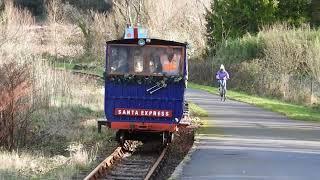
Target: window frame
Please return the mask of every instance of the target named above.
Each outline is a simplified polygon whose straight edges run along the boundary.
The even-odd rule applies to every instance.
[[[185,47],[181,46],[167,45],[147,45],[141,46],[134,44],[108,44],[107,47],[107,55],[106,60],[107,58],[106,74],[109,75],[121,75],[130,74],[134,75],[153,76],[164,76],[167,74],[160,72],[162,73],[151,73],[150,70],[150,65],[149,65],[151,58],[151,51],[144,50],[147,48],[167,48],[180,49],[181,51],[181,56],[178,69],[179,69],[179,73],[172,75],[171,74],[168,76],[182,76],[184,73],[185,53]],[[128,55],[127,62],[128,60],[128,66],[129,71],[125,73],[119,72],[111,72],[111,67],[110,58],[112,46],[119,47],[123,46],[124,47],[128,47],[130,48]],[[139,73],[135,72],[134,71],[134,56],[133,52],[134,52],[133,48],[131,49],[130,47],[140,48],[142,49],[143,65],[143,71]]]

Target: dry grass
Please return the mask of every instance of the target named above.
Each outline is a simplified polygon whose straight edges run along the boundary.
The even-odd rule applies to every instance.
[[[97,151],[87,151],[82,144],[78,143],[74,143],[69,145],[67,149],[70,154],[69,156],[57,155],[50,157],[45,156],[40,154],[38,155],[28,153],[20,152],[10,152],[4,151],[0,152],[0,171],[7,171],[16,172],[20,175],[26,176],[43,175],[63,166],[68,166],[69,168],[74,167],[84,167],[90,164],[94,159],[96,155]]]
[[[52,62],[48,62],[45,58],[49,56],[56,60],[71,61],[81,58],[86,53],[88,42],[92,42],[92,55],[88,58],[93,61],[99,60],[98,64],[103,64],[105,49],[105,41],[113,39],[121,38],[126,21],[120,18],[119,9],[106,14],[93,12],[83,13],[76,12],[78,20],[83,20],[85,31],[77,24],[68,17],[70,9],[75,10],[56,0],[48,1],[48,21],[40,25],[36,24],[34,19],[28,11],[14,8],[11,1],[6,1],[6,7],[0,22],[0,66],[8,62],[13,62],[19,64],[26,63],[30,65],[32,88],[29,102],[34,110],[32,113],[28,141],[24,146],[30,149],[22,154],[23,148],[20,153],[1,151],[0,171],[6,171],[12,168],[19,173],[37,177],[40,174],[53,174],[56,178],[69,176],[80,166],[86,166],[92,162],[97,150],[113,135],[111,131],[101,135],[96,133],[94,123],[81,123],[89,119],[102,116],[103,108],[103,95],[101,91],[101,86],[89,79],[77,77],[68,72],[58,71],[52,68]],[[145,0],[143,12],[142,24],[150,28],[150,37],[191,42],[192,46],[191,56],[201,52],[205,45],[204,31],[204,20],[205,6],[209,7],[209,0],[193,0],[192,2],[166,0],[157,2]],[[71,172],[61,172],[55,173],[55,169],[63,168],[67,165]],[[93,34],[88,36],[83,32],[89,32]],[[32,166],[26,166],[27,162],[31,162]],[[4,166],[2,162],[10,162]],[[139,1],[129,1],[133,3]]]
[[[51,158],[49,158],[39,155],[35,155],[27,153],[7,152],[3,151],[5,152],[0,152],[0,170],[12,171],[13,172],[18,172],[23,175],[42,174],[46,173],[53,169],[63,165],[67,163],[69,159],[67,157],[61,156],[55,156]]]
[[[101,87],[95,82],[87,78],[79,77],[69,72],[55,70],[47,60],[42,58],[42,54],[49,54],[58,58],[80,56],[83,52],[83,47],[77,43],[82,41],[81,32],[76,26],[71,24],[51,23],[45,26],[39,26],[35,24],[33,19],[27,11],[16,9],[11,4],[6,6],[4,13],[5,21],[0,23],[0,67],[5,63],[12,62],[19,64],[27,63],[30,67],[30,75],[32,90],[28,103],[32,104],[32,113],[28,140],[25,146],[28,150],[23,147],[19,147],[21,152],[10,152],[3,150],[0,151],[0,171],[4,172],[8,171],[22,175],[37,177],[39,176],[59,178],[71,177],[74,172],[80,167],[87,166],[93,161],[98,149],[106,139],[109,134],[99,135],[95,130],[96,127],[91,127],[84,126],[80,123],[88,118],[94,118],[98,116],[102,116],[103,106],[103,95],[101,92]],[[67,166],[68,171],[59,171],[56,169],[64,169]]]

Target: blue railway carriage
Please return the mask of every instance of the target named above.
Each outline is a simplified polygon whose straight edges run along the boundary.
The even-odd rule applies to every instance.
[[[184,115],[185,107],[185,101],[184,96],[187,79],[187,69],[186,44],[172,41],[142,38],[142,39],[133,38],[129,39],[116,40],[107,42],[106,55],[105,105],[105,113],[108,127],[117,130],[117,140],[121,143],[128,139],[149,140],[158,137],[163,140],[163,144],[171,142],[174,132],[178,130],[179,124]]]

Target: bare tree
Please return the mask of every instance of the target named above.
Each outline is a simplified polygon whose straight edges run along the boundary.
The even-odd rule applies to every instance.
[[[165,39],[169,39],[183,42],[187,41],[192,44],[194,49],[200,54],[200,49],[204,48],[206,42],[204,37],[205,33],[205,27],[204,25],[205,21],[204,14],[211,1],[207,0],[193,0],[189,1],[181,0],[163,0],[159,1],[147,0],[112,0],[115,17],[121,17],[121,20],[115,19],[120,27],[126,24],[133,26],[142,25],[148,28],[150,36]]]
[[[143,0],[114,0],[112,1],[113,5],[113,9],[115,13],[121,15],[122,19],[126,22],[128,23],[128,25],[132,26],[140,24],[142,19],[141,19],[144,14],[143,7]]]
[[[0,90],[1,88],[0,97],[1,102],[0,105],[0,130],[1,128],[0,137],[0,145],[12,150],[16,147],[17,143],[17,135],[18,127],[23,127],[27,128],[28,124],[23,122],[29,120],[27,119],[22,120],[18,118],[21,113],[30,107],[28,96],[31,91],[31,87],[29,71],[29,67],[25,64],[19,65],[13,62],[10,63],[4,64],[0,67],[0,74]],[[24,124],[24,126],[20,126],[20,122]]]

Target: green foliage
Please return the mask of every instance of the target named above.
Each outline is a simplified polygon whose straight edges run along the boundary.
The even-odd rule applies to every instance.
[[[310,22],[311,16],[311,4],[310,0],[236,0],[216,0],[211,3],[211,8],[212,12],[207,12],[206,18],[207,22],[207,30],[208,44],[216,51],[217,46],[228,39],[232,39],[241,37],[247,33],[253,34],[258,32],[261,27],[279,22],[283,22],[292,26],[301,26],[302,24]]]
[[[0,0],[0,12],[2,12],[3,11],[5,6],[4,7],[4,2]]]
[[[253,33],[257,32],[261,26],[265,25],[270,24],[276,20],[275,13],[277,10],[277,1],[273,0],[215,0],[211,5],[212,12],[208,12],[206,17],[207,23],[208,43],[213,47],[227,39],[232,38],[240,37],[248,32]]]
[[[229,87],[239,90],[254,94],[281,98],[287,101],[305,104],[312,104],[320,97],[317,93],[312,94],[310,87],[313,86],[313,91],[318,93],[320,85],[320,53],[319,49],[320,45],[320,30],[311,29],[310,27],[292,28],[288,28],[288,26],[278,25],[264,29],[254,36],[246,35],[241,38],[227,40],[218,47],[212,63],[217,69],[219,64],[225,64],[231,76]],[[207,79],[204,83],[202,76],[207,76],[206,70],[209,66],[206,64],[199,65],[194,63],[190,63],[190,74],[197,74],[197,76],[191,75],[192,81],[205,84],[213,82]],[[195,72],[194,70],[196,65],[199,66]],[[313,79],[314,85],[310,84]]]
[[[69,3],[82,10],[93,10],[101,12],[105,12],[109,10],[111,7],[111,5],[105,1],[103,0],[63,0],[63,3]],[[45,6],[45,4],[46,0],[14,0],[14,4],[19,7],[29,9],[32,13],[33,15],[38,16],[44,15],[45,11],[46,11]],[[0,2],[0,12],[1,10],[1,4],[4,4]]]
[[[109,10],[111,7],[111,5],[104,0],[68,0],[66,1],[73,5],[83,10],[95,10],[100,12],[104,12]]]
[[[241,62],[254,60],[259,59],[261,60],[266,58],[265,53],[268,53],[268,60],[285,59],[284,64],[293,61],[292,57],[297,56],[302,56],[301,60],[305,60],[309,57],[307,55],[308,53],[320,37],[319,30],[312,30],[308,28],[298,28],[286,29],[286,27],[274,27],[268,30],[261,30],[258,34],[254,36],[248,35],[243,36],[242,38],[230,39],[223,42],[216,51],[216,54],[214,59],[216,63],[220,64],[223,63],[228,65],[241,63]],[[273,54],[277,54],[278,56],[272,59],[271,59]],[[277,65],[280,61],[276,63]]]
[[[311,12],[312,20],[311,20],[313,25],[316,26],[320,26],[320,1],[318,0],[311,0]]]
[[[264,39],[260,36],[253,36],[247,35],[242,38],[234,39],[230,39],[223,42],[219,49],[217,49],[215,61],[215,63],[228,65],[236,63],[240,63],[244,61],[256,59],[261,58],[263,55],[264,43]]]
[[[14,4],[19,7],[24,8],[25,8],[29,9],[32,13],[34,15],[42,15],[45,11],[45,9],[44,0],[14,0]]]
[[[304,23],[310,22],[311,15],[311,11],[310,2],[312,0],[279,0],[278,9],[280,10],[278,10],[276,15],[280,21],[285,22],[291,25],[295,26],[299,26]]]

